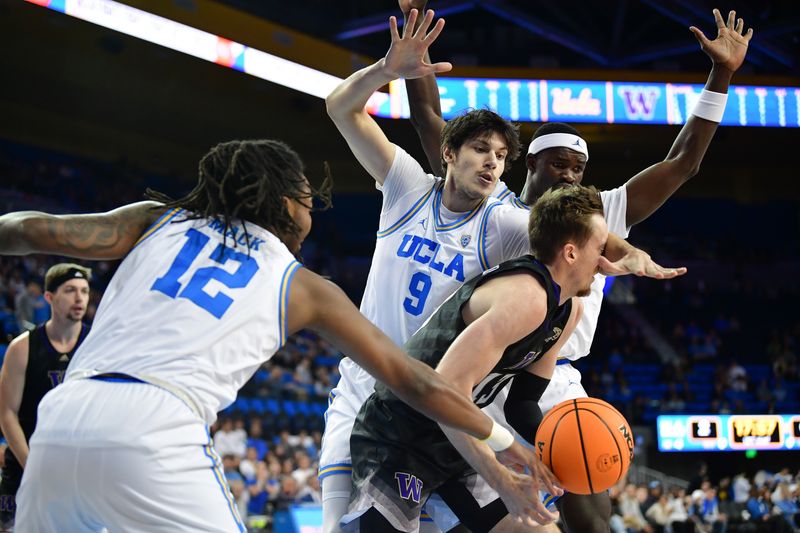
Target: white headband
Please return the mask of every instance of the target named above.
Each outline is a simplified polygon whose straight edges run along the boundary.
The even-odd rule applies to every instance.
[[[535,138],[529,146],[528,153],[534,155],[545,149],[556,147],[564,147],[579,152],[586,156],[587,162],[589,157],[586,141],[576,135],[568,133],[551,133]]]

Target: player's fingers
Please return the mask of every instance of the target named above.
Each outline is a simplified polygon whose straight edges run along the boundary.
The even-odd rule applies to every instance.
[[[441,73],[450,71],[453,67],[450,62],[437,62],[431,66],[433,71],[436,73]]]
[[[689,29],[694,35],[698,41],[702,46],[706,46],[710,42],[701,30],[694,26],[691,26]]]
[[[754,31],[751,27],[744,36],[745,39],[748,43],[750,40],[753,36]]]
[[[722,18],[720,11],[717,9],[713,9],[713,13],[717,27],[720,30],[725,28],[725,23],[723,19]]]
[[[728,15],[727,23],[726,26],[728,29],[733,31],[735,27],[736,19],[736,12],[733,10],[731,10]]]
[[[408,36],[410,37],[413,33],[413,29],[416,23],[418,16],[418,10],[412,9],[409,14],[408,18],[405,25],[404,25],[402,38],[406,38]]]
[[[430,9],[425,12],[422,22],[419,27],[414,34],[414,38],[425,37],[428,30],[434,17],[434,11]]]
[[[739,18],[736,25],[735,31],[740,35],[742,34],[744,27],[744,22],[742,18]]]
[[[445,24],[445,19],[440,18],[436,23],[431,31],[424,37],[423,42],[424,43],[429,46],[431,44],[437,39],[441,32]]]
[[[389,20],[390,30],[390,34],[392,42],[394,42],[400,39],[398,28],[397,20],[395,16],[390,16]]]

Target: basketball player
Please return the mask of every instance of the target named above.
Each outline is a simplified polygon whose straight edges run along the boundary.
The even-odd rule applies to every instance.
[[[28,456],[28,443],[36,425],[38,405],[44,395],[61,382],[68,363],[90,329],[82,320],[86,312],[89,296],[90,269],[77,264],[61,263],[53,266],[46,272],[44,297],[51,309],[51,318],[31,331],[27,331],[14,339],[7,349],[0,375],[0,426],[8,443],[0,486],[0,512],[4,529],[10,530],[13,525],[16,495]]]
[[[473,443],[491,457],[490,449],[515,457],[510,460],[537,468],[540,464],[533,454],[517,445],[511,435],[480,412],[468,398],[451,387],[429,367],[410,358],[359,313],[340,289],[300,266],[294,257],[310,229],[313,198],[327,199],[327,185],[316,191],[309,186],[299,156],[281,141],[231,141],[214,147],[200,162],[197,187],[178,201],[148,190],[153,201],[131,204],[103,214],[52,215],[36,212],[11,213],[0,217],[0,254],[50,253],[92,259],[123,259],[109,285],[95,317],[94,326],[71,363],[65,381],[42,399],[19,494],[16,532],[110,531],[245,531],[225,481],[207,429],[219,411],[234,401],[237,391],[292,333],[308,326],[325,335],[416,408],[435,419],[484,439]],[[488,464],[496,472],[498,487],[521,518],[530,519],[537,480],[510,471],[495,460]]]
[[[733,74],[743,64],[753,29],[743,35],[744,21],[736,18],[734,10],[730,12],[726,23],[716,8],[713,12],[718,30],[717,38],[710,42],[695,26],[690,28],[700,43],[702,50],[712,59],[712,68],[705,87],[697,105],[676,139],[665,160],[642,171],[621,187],[601,193],[606,221],[612,234],[627,238],[630,227],[644,220],[663,204],[683,183],[696,174],[724,111],[728,88]],[[550,188],[581,183],[588,160],[588,146],[575,129],[565,124],[551,123],[539,128],[532,139],[526,160],[528,171],[525,186],[519,199],[501,182],[492,193],[504,202],[524,208]],[[570,362],[588,355],[601,306],[605,276],[598,274],[592,288],[592,293],[584,299],[583,319],[562,350],[557,368],[540,404],[544,413],[563,400],[587,396],[580,382],[580,372],[572,366]],[[434,172],[439,168],[441,159],[435,146],[444,125],[441,115],[438,90],[433,75],[406,81],[412,118]],[[607,493],[589,496],[567,494],[558,504],[570,532],[608,531],[611,507]],[[417,0],[400,0],[400,6],[408,20],[411,8],[424,9],[425,2]],[[497,404],[487,411],[495,418],[502,413],[502,400],[506,394],[499,394]],[[441,520],[442,529],[447,530],[446,521]],[[434,515],[440,514],[429,508]]]
[[[463,283],[493,265],[529,252],[528,212],[487,198],[519,150],[518,129],[491,111],[474,110],[451,121],[442,133],[442,156],[446,164],[444,179],[428,175],[403,149],[390,142],[375,121],[363,109],[375,90],[396,77],[413,77],[450,67],[446,64],[429,65],[422,61],[424,52],[443,27],[441,19],[428,35],[434,14],[429,11],[419,30],[400,37],[393,18],[392,44],[387,56],[376,64],[356,72],[335,89],[327,99],[328,112],[356,156],[383,193],[380,229],[361,308],[364,315],[401,346],[445,299]],[[340,365],[341,377],[327,411],[320,466],[323,496],[324,532],[336,531],[349,502],[351,463],[349,444],[352,426],[361,403],[372,393],[374,380],[346,357]],[[653,276],[678,275],[658,266],[617,237],[609,245],[609,258],[618,259],[627,253],[644,261],[640,266]],[[630,272],[630,266],[612,265],[604,259],[603,268],[615,268],[617,272]]]
[[[530,220],[530,248],[533,254],[502,263],[467,282],[442,304],[405,345],[407,353],[435,368],[481,407],[489,404],[499,388],[514,378],[514,385],[507,403],[511,422],[520,433],[532,440],[541,417],[537,402],[544,391],[555,366],[557,352],[576,325],[580,315],[580,300],[571,301],[572,296],[588,294],[607,240],[608,231],[596,189],[573,187],[547,192],[532,208]],[[508,531],[515,525],[503,505],[484,505],[485,485],[458,453],[471,457],[471,447],[458,434],[405,406],[392,392],[378,383],[358,414],[351,438],[354,492],[349,513],[343,520],[345,531],[381,532],[418,531],[421,506],[433,490],[437,492],[471,531],[492,532]]]

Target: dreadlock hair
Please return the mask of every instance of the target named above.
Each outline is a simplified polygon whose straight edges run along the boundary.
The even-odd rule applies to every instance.
[[[300,229],[290,215],[283,201],[284,197],[299,201],[312,201],[316,197],[322,204],[321,210],[331,206],[330,194],[332,182],[327,161],[325,165],[325,179],[318,189],[310,188],[310,192],[305,189],[304,165],[296,152],[280,140],[236,140],[217,144],[200,160],[198,182],[194,189],[183,198],[173,199],[167,195],[150,189],[146,189],[146,197],[161,202],[168,208],[178,207],[187,210],[186,220],[209,218],[221,218],[224,225],[223,234],[225,239],[234,219],[241,218],[248,250],[250,241],[245,222],[251,222],[280,235],[297,234]]]

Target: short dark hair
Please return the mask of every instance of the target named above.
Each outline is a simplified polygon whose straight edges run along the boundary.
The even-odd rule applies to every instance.
[[[519,156],[520,147],[519,129],[517,125],[505,119],[496,113],[486,109],[471,110],[448,121],[442,131],[441,136],[441,149],[448,147],[455,152],[467,142],[473,139],[480,138],[495,132],[499,134],[505,139],[508,151],[506,156],[505,171],[509,170],[511,162]],[[442,157],[442,168],[446,170],[447,165]]]
[[[321,200],[323,209],[331,206],[330,193],[332,182],[327,164],[325,164],[325,179],[318,189],[304,190],[304,166],[298,154],[285,143],[278,140],[235,140],[217,144],[199,161],[199,172],[197,185],[188,195],[176,200],[162,193],[148,189],[145,194],[148,198],[162,202],[168,208],[179,207],[188,211],[187,219],[221,217],[224,224],[223,236],[231,226],[231,220],[237,218],[254,223],[280,235],[288,233],[296,234],[299,230],[284,204],[283,197],[298,200]],[[245,227],[245,237],[249,246],[249,235]]]
[[[529,234],[531,253],[540,261],[546,264],[552,263],[561,249],[569,240],[579,246],[585,244],[592,232],[591,218],[595,214],[603,215],[603,206],[598,191],[594,187],[570,186],[570,187],[551,189],[545,192],[532,207],[529,222]]]
[[[544,124],[537,129],[531,139],[532,140],[545,135],[557,133],[565,133],[575,135],[581,138],[581,136],[577,129],[568,124],[560,122],[550,122]]]

